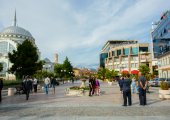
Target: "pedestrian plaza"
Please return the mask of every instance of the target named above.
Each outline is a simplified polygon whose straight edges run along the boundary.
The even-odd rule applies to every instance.
[[[17,95],[9,97],[4,96],[1,104],[0,105],[0,120],[40,120],[38,119],[45,120],[169,120],[170,116],[170,100],[163,100],[159,99],[158,94],[158,87],[150,87],[150,93],[147,93],[147,104],[149,105],[143,106],[139,106],[139,98],[138,94],[132,94],[132,106],[123,107],[123,97],[119,90],[119,86],[117,86],[117,83],[114,83],[113,86],[108,85],[108,83],[104,82],[100,82],[101,86],[101,96],[91,96],[93,97],[85,96],[66,96],[65,89],[71,86],[77,86],[82,83],[79,81],[73,84],[71,83],[66,83],[62,85],[56,87],[56,93],[57,94],[53,95],[51,90],[47,96],[43,91],[38,91],[38,93],[31,93],[28,101],[25,100],[25,95]]]

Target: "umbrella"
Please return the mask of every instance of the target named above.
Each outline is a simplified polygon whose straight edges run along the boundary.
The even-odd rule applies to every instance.
[[[129,74],[129,71],[125,70],[123,70],[122,73],[125,74]]]
[[[132,69],[131,74],[138,74],[140,72],[137,70],[133,70]]]

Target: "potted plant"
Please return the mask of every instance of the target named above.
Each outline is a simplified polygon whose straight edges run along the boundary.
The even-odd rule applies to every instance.
[[[170,99],[170,92],[168,84],[166,81],[161,81],[160,85],[159,94],[159,98],[164,99]]]

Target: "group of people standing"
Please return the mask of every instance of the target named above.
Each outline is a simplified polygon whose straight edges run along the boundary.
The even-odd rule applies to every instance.
[[[95,95],[94,94],[99,96],[100,94],[100,85],[99,80],[98,80],[94,77],[90,77],[89,80],[89,96]]]
[[[34,89],[34,93],[37,93],[37,89],[38,81],[36,78],[31,78],[30,76],[26,76],[23,80],[22,84],[23,90],[26,95],[26,100],[28,100],[30,92],[32,92],[33,88]]]
[[[143,73],[139,73],[139,79],[138,81],[132,80],[130,79],[130,75],[128,75],[124,77],[122,77],[119,81],[120,90],[123,94],[123,98],[124,102],[123,101],[123,106],[127,106],[127,102],[128,100],[128,105],[131,106],[132,104],[131,85],[132,87],[132,93],[134,93],[134,87],[133,89],[134,83],[135,85],[137,81],[137,85],[138,87],[136,88],[136,92],[139,92],[139,97],[140,105],[145,105],[147,104],[146,100],[146,96],[147,82],[146,78],[141,74]]]
[[[38,81],[35,77],[33,80],[30,76],[26,76],[22,83],[23,88],[24,92],[26,95],[26,100],[28,100],[30,92],[32,92],[33,88],[34,89],[34,93],[37,93],[37,89]],[[50,87],[54,88],[53,89],[53,94],[55,94],[56,79],[54,77],[48,78],[50,77],[46,77],[44,80],[44,83],[45,93],[48,94],[49,88]]]

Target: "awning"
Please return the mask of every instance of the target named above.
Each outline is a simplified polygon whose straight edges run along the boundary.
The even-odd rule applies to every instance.
[[[133,70],[132,69],[131,74],[138,74],[140,72],[137,70]]]

